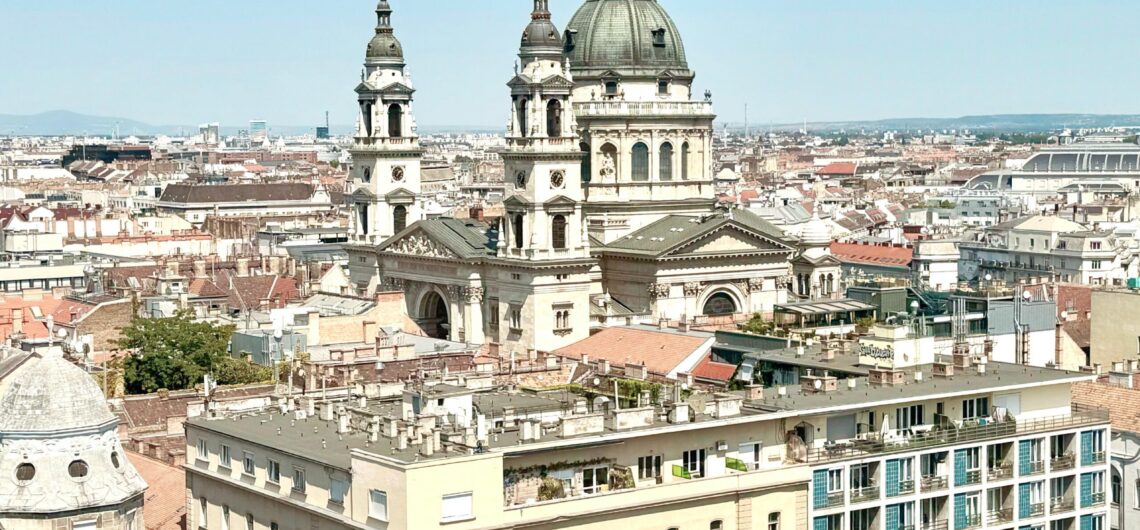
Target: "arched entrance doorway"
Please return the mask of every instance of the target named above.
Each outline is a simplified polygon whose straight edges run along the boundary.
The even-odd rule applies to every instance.
[[[450,336],[449,307],[448,303],[438,292],[430,291],[424,297],[420,305],[420,313],[417,322],[424,331],[432,338],[448,340]]]
[[[725,292],[718,292],[711,295],[706,301],[701,314],[708,316],[717,316],[732,315],[738,312],[737,304],[733,297]]]

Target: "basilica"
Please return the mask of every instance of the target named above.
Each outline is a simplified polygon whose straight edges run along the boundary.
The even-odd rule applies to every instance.
[[[477,344],[497,344],[505,351],[552,350],[588,337],[592,328],[615,323],[739,319],[812,294],[834,284],[838,268],[822,254],[829,240],[812,241],[806,257],[799,242],[750,212],[719,203],[714,185],[714,116],[710,94],[695,99],[683,41],[675,23],[656,0],[584,0],[563,32],[552,23],[548,0],[535,0],[530,20],[521,36],[518,59],[503,99],[507,146],[501,153],[508,187],[504,216],[491,222],[425,217],[420,188],[421,155],[412,108],[414,91],[400,43],[394,34],[388,0],[379,1],[376,34],[368,46],[363,79],[357,88],[359,115],[350,184],[354,244],[349,246],[351,280],[362,296],[388,290],[405,292],[409,313],[429,335]]]

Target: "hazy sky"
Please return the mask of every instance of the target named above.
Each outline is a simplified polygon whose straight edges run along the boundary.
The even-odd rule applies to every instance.
[[[1140,45],[1135,25],[1140,18],[1140,1],[1129,0],[660,0],[675,18],[686,44],[690,66],[697,72],[695,94],[711,89],[721,120],[742,121],[747,102],[752,123],[1057,112],[1140,113],[1140,71],[1131,62]],[[328,109],[334,126],[354,120],[354,88],[375,22],[373,0],[3,0],[0,4],[0,113],[26,114],[61,109],[169,125],[219,121],[228,126],[240,126],[260,117],[280,125],[316,125]],[[507,87],[521,32],[527,22],[532,0],[392,0],[397,34],[404,46],[418,91],[415,110],[421,126],[459,125],[500,126],[507,120]],[[582,0],[551,0],[556,22],[561,29]]]

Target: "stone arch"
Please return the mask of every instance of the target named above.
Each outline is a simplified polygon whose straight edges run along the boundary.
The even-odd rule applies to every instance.
[[[419,303],[414,315],[417,323],[427,335],[433,338],[446,340],[450,339],[451,325],[450,303],[445,292],[436,286],[431,285],[419,297]]]
[[[700,298],[699,310],[701,315],[710,316],[722,316],[746,312],[747,303],[744,303],[747,299],[739,289],[731,285],[715,285],[707,288]],[[731,307],[731,311],[727,310]]]

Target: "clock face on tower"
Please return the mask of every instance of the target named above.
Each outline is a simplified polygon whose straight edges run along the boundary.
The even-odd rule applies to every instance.
[[[398,166],[393,168],[392,173],[392,182],[401,182],[404,180],[405,172],[404,167]]]
[[[550,180],[552,188],[558,189],[562,188],[565,182],[565,173],[559,170],[557,171],[553,171],[551,174]]]
[[[527,181],[527,175],[525,171],[518,171],[515,178],[515,183],[517,188],[525,188]]]

